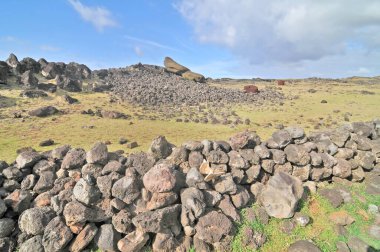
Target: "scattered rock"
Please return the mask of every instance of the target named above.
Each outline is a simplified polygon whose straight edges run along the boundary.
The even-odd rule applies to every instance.
[[[54,145],[55,141],[54,143],[54,140],[50,139],[46,139],[48,140],[45,140],[39,143],[39,146],[43,147],[48,146]]]
[[[273,217],[280,218],[289,218],[293,216],[296,207],[303,194],[303,189],[302,182],[298,178],[294,177],[282,172],[279,172],[269,179],[268,183],[264,187],[260,195],[259,199],[261,203],[265,208],[268,214]]]
[[[337,208],[342,205],[344,201],[342,196],[340,192],[336,189],[323,189],[319,191],[319,194],[330,202],[331,205],[335,208]]]
[[[290,246],[287,251],[290,252],[321,252],[321,250],[315,245],[311,242],[306,240],[300,240],[290,245]]]
[[[20,93],[20,97],[31,98],[36,98],[47,97],[48,95],[44,92],[40,90],[25,90]]]
[[[52,106],[45,106],[47,107],[43,107],[33,110],[32,110],[27,113],[31,116],[41,117],[45,117],[53,115],[58,113],[59,111],[58,109]]]

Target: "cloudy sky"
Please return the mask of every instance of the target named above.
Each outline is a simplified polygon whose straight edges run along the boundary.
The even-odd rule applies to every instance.
[[[164,57],[169,56],[194,70],[211,77],[272,78],[303,77],[322,77],[375,76],[380,75],[380,0],[374,0],[238,0],[127,0],[123,1],[111,0],[107,1],[95,0],[20,0],[1,2],[0,59],[5,60],[12,51],[20,58],[30,56],[36,58],[45,57],[48,61],[82,62],[94,69],[112,67],[120,67],[140,62],[161,65]]]

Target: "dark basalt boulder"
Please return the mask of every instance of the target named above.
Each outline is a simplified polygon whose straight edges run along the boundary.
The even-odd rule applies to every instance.
[[[45,117],[53,115],[58,113],[59,111],[58,109],[52,106],[45,106],[47,107],[42,107],[31,111],[30,110],[28,114],[31,116],[41,117]]]
[[[82,84],[80,80],[70,78],[65,76],[57,75],[56,80],[57,86],[61,89],[71,92],[81,92],[82,90]]]
[[[45,84],[47,83],[39,83],[37,86],[38,89],[41,90],[51,93],[55,93],[57,89],[57,85],[56,85],[49,83]]]
[[[22,67],[23,71],[29,71],[29,70],[34,73],[39,73],[41,69],[41,65],[36,61],[33,58],[27,57],[22,60],[21,61],[20,63]]]
[[[24,72],[21,77],[21,83],[25,85],[27,87],[36,87],[38,84],[38,79],[36,78],[31,70],[27,70],[29,71]]]
[[[24,90],[26,91],[22,91],[19,96],[22,97],[30,98],[34,98],[47,97],[48,95],[44,92],[40,90]]]

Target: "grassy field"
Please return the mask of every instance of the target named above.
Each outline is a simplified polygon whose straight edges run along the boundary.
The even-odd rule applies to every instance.
[[[152,140],[159,135],[164,135],[171,142],[178,145],[188,140],[217,139],[225,140],[235,133],[245,130],[255,130],[264,140],[276,130],[277,125],[301,125],[308,132],[337,126],[345,122],[344,118],[346,113],[350,113],[349,121],[365,121],[380,117],[380,85],[366,84],[312,81],[301,81],[283,86],[280,91],[287,97],[283,104],[265,104],[259,107],[251,105],[235,105],[230,108],[241,118],[247,118],[251,121],[250,125],[239,124],[236,128],[229,125],[175,122],[175,118],[168,120],[153,111],[146,111],[142,108],[119,102],[110,102],[110,95],[103,93],[71,93],[70,95],[79,100],[78,104],[69,105],[62,100],[62,90],[45,98],[31,99],[19,97],[21,90],[14,87],[10,88],[0,85],[0,159],[11,163],[16,157],[16,150],[20,148],[30,146],[40,151],[48,150],[63,144],[70,144],[74,147],[82,147],[87,149],[97,141],[110,141],[109,150],[113,151],[121,149],[127,153],[147,150]],[[344,210],[356,220],[348,229],[348,236],[338,236],[334,230],[334,226],[326,216],[336,210],[318,194],[312,195],[301,205],[300,211],[310,216],[312,221],[307,227],[296,227],[290,236],[281,231],[284,220],[273,219],[264,227],[262,223],[245,220],[240,224],[238,233],[233,242],[233,252],[249,251],[241,245],[241,232],[247,226],[265,233],[268,241],[259,251],[284,251],[293,242],[299,239],[311,239],[324,251],[335,251],[335,243],[340,240],[346,241],[350,235],[358,236],[376,249],[380,249],[380,242],[367,236],[365,230],[373,220],[373,216],[365,216],[360,210],[366,211],[369,204],[380,205],[380,197],[372,197],[364,194],[363,185],[359,184],[347,189],[353,194],[353,202],[342,206],[339,210]],[[83,115],[80,111],[101,109],[119,111],[133,116],[131,120],[117,119],[106,119],[95,116]],[[60,115],[44,118],[27,117],[27,111],[46,105],[52,105],[63,111]],[[251,82],[232,82],[211,83],[211,85],[240,89]],[[122,137],[140,144],[136,149],[127,149],[125,145],[119,145],[118,140]],[[258,89],[269,88],[280,89],[275,83],[257,82]],[[39,147],[38,143],[49,138],[53,139],[57,144],[49,147]],[[136,114],[150,114],[158,116],[157,120],[137,119]],[[21,112],[24,118],[13,118],[13,112]],[[324,99],[328,103],[320,103]]]
[[[73,97],[79,99],[80,103],[72,105],[68,105],[61,100],[62,92],[51,94],[46,98],[31,99],[18,97],[21,90],[9,89],[0,85],[0,160],[12,161],[16,156],[16,150],[22,147],[30,146],[38,150],[45,150],[53,148],[61,144],[69,143],[73,146],[88,149],[95,141],[112,141],[108,148],[112,151],[122,149],[127,153],[147,149],[152,140],[159,135],[164,135],[171,142],[177,145],[189,140],[200,140],[204,139],[217,140],[225,140],[235,133],[247,129],[256,131],[264,140],[271,135],[278,124],[289,125],[301,125],[308,131],[336,126],[344,122],[344,113],[351,113],[350,121],[370,120],[380,116],[380,85],[340,83],[317,83],[309,81],[286,85],[282,87],[282,92],[293,99],[286,99],[283,105],[269,103],[259,107],[248,105],[236,105],[231,108],[242,118],[249,118],[252,125],[242,125],[232,128],[228,125],[175,122],[174,118],[170,120],[139,120],[135,117],[130,120],[117,119],[113,120],[83,115],[79,112],[89,109],[96,110],[96,108],[110,110],[115,110],[132,115],[136,113],[142,114],[151,113],[133,105],[120,103],[110,103],[108,94],[100,93],[71,93]],[[15,111],[23,111],[23,115],[27,116],[27,111],[44,105],[52,105],[65,112],[64,114],[45,118],[35,118],[29,117],[19,119],[12,116]],[[121,137],[138,143],[139,147],[131,150],[117,143]],[[38,146],[39,142],[49,138],[56,142],[56,146],[43,148]],[[223,83],[224,88],[240,88],[247,83],[232,83]],[[261,88],[279,88],[273,83],[263,83],[256,83]],[[362,90],[372,92],[375,94],[363,94]],[[307,91],[311,89],[315,89],[315,94]],[[320,102],[325,99],[327,103]],[[211,84],[220,86],[222,84]]]
[[[340,207],[336,209],[325,199],[317,193],[310,195],[305,201],[301,203],[299,211],[309,216],[311,220],[307,227],[296,226],[290,235],[283,232],[281,228],[286,220],[276,219],[270,219],[269,224],[265,226],[257,220],[251,222],[245,218],[240,225],[238,233],[232,245],[234,252],[246,252],[251,251],[241,246],[241,240],[242,232],[245,227],[249,227],[257,231],[262,232],[267,235],[267,241],[259,251],[268,252],[279,251],[287,251],[287,248],[294,242],[302,239],[311,240],[324,252],[336,251],[336,241],[342,241],[347,242],[350,237],[354,236],[358,237],[374,248],[380,251],[380,241],[368,236],[366,231],[371,224],[374,223],[374,215],[367,212],[369,204],[380,205],[380,196],[372,196],[365,193],[363,184],[355,184],[352,186],[340,186],[352,194],[352,202],[344,204]],[[347,235],[343,236],[338,235],[335,229],[335,225],[328,217],[332,212],[344,211],[354,218],[355,222],[347,227]],[[255,208],[258,206],[254,205],[251,207]]]

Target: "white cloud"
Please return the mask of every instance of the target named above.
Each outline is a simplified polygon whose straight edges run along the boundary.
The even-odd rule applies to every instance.
[[[162,49],[165,49],[175,51],[180,51],[179,49],[165,45],[162,44],[157,42],[145,39],[135,37],[127,35],[125,35],[124,38],[128,40],[136,42],[140,44],[154,47]]]
[[[22,44],[26,42],[16,37],[9,35],[5,36],[0,37],[0,42],[11,43],[15,43]]]
[[[357,73],[362,74],[367,74],[371,72],[370,70],[365,67],[359,67],[359,70],[358,68]]]
[[[52,46],[50,45],[41,45],[40,48],[42,51],[52,52],[56,52],[61,51],[61,48]]]
[[[18,39],[12,36],[8,36],[10,35],[6,36],[0,37],[0,41],[7,42],[14,42],[18,40]]]
[[[117,26],[117,22],[114,19],[111,12],[107,9],[102,7],[97,6],[93,7],[87,6],[83,4],[78,0],[68,0],[69,2],[85,21],[90,22],[98,31],[102,31],[107,27],[113,27]]]
[[[140,48],[142,47],[136,46],[135,45],[134,50],[135,54],[140,57],[142,57],[144,54],[143,50]]]
[[[175,5],[177,9],[193,28],[195,36],[200,42],[220,45],[228,49],[240,58],[252,65],[258,65],[268,61],[273,64],[292,63],[310,64],[310,62],[324,62],[324,59],[334,56],[344,59],[354,53],[360,52],[367,55],[367,60],[375,60],[374,53],[380,49],[380,0],[364,0],[360,1],[352,0],[270,0],[237,0],[233,1],[223,0],[178,0]],[[360,62],[356,69],[360,66],[367,67]]]

